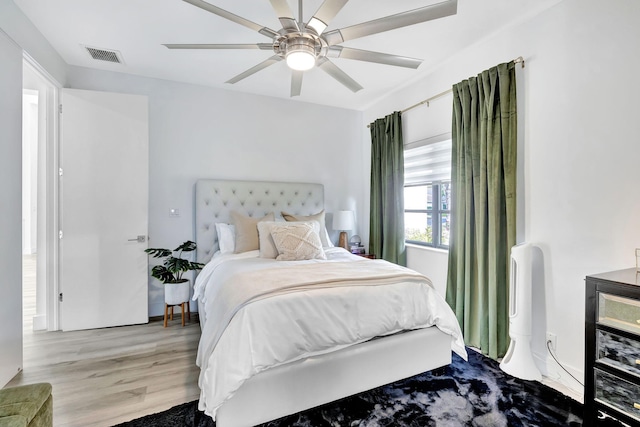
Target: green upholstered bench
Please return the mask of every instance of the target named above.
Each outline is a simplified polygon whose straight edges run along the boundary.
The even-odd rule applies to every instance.
[[[53,423],[51,385],[47,383],[38,383],[34,384],[0,389],[0,427],[52,427]]]

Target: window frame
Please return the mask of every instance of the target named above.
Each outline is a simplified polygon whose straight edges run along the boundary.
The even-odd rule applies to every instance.
[[[413,244],[427,247],[431,247],[448,250],[449,245],[442,244],[442,215],[445,214],[451,215],[450,205],[448,209],[442,209],[441,188],[442,184],[451,183],[451,180],[444,180],[435,182],[411,184],[403,186],[403,188],[414,187],[426,187],[431,186],[431,204],[433,208],[429,209],[428,206],[424,209],[404,209],[404,214],[411,213],[422,213],[427,215],[431,214],[432,220],[432,243],[428,242],[405,239],[405,243]],[[449,221],[451,221],[451,217],[449,217]]]

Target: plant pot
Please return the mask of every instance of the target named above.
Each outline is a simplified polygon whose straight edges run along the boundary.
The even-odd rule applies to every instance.
[[[168,305],[178,305],[184,302],[188,302],[190,295],[190,281],[184,278],[182,282],[174,283],[167,283],[164,285],[165,293],[165,303]]]

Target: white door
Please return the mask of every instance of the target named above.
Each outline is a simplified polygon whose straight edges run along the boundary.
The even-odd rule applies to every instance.
[[[143,96],[69,89],[62,89],[60,160],[61,171],[60,190],[60,220],[62,237],[60,241],[60,327],[64,331],[144,323],[148,323],[148,263],[146,254],[148,222],[148,99]]]

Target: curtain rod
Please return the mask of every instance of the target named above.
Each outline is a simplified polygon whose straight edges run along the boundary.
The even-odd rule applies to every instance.
[[[453,92],[452,91],[452,88],[442,92],[438,94],[417,103],[400,111],[404,113],[412,109],[426,104],[428,107],[430,102],[446,95]],[[523,57],[520,56],[512,61],[515,64],[522,63],[521,67],[524,68],[525,66],[525,61]],[[367,128],[370,128],[370,125],[367,125]]]
[[[430,102],[446,95],[452,93],[452,89],[448,89],[448,90],[442,92],[438,94],[419,102],[413,105],[402,110],[401,109],[401,113],[404,113],[412,109],[425,104],[426,104],[428,107]]]

